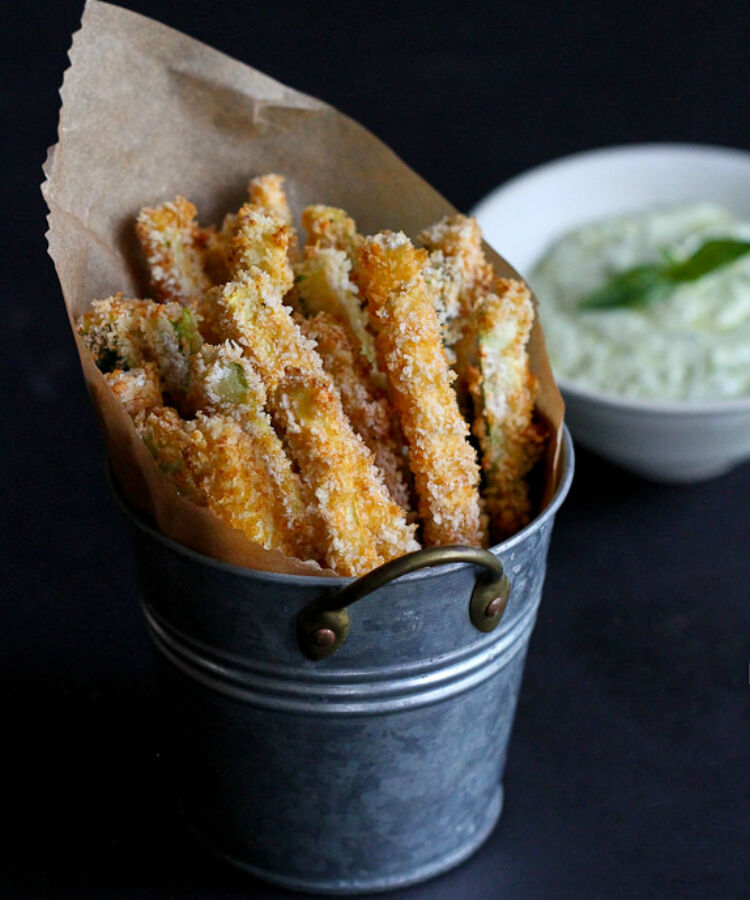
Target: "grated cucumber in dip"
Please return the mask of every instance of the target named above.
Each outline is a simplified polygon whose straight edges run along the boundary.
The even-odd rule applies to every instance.
[[[550,359],[556,374],[586,388],[637,398],[702,401],[750,395],[750,251],[694,279],[673,284],[667,292],[648,302],[598,309],[582,308],[580,304],[618,275],[639,266],[663,266],[687,260],[709,241],[750,240],[750,222],[741,222],[722,207],[703,203],[632,214],[588,225],[564,236],[537,264],[528,280],[537,296]]]

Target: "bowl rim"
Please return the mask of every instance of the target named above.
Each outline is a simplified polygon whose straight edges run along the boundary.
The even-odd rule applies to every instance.
[[[735,147],[687,142],[636,142],[629,144],[603,145],[552,159],[517,174],[493,189],[472,207],[470,214],[477,219],[502,195],[538,177],[575,164],[600,159],[623,157],[645,157],[655,153],[706,159],[733,159],[746,164],[750,169],[750,151]],[[603,406],[616,407],[624,411],[676,415],[715,415],[750,412],[750,395],[719,398],[708,400],[638,398],[595,389],[555,373],[555,380],[562,392],[573,398]]]
[[[646,413],[657,415],[699,415],[704,416],[740,413],[750,413],[750,395],[738,397],[720,398],[708,401],[684,400],[665,400],[649,398],[639,398],[597,390],[555,374],[556,383],[566,399],[571,398],[602,406],[613,407],[624,411]]]
[[[559,168],[564,168],[574,163],[589,161],[595,158],[602,159],[628,155],[633,156],[645,156],[655,153],[671,153],[677,155],[699,157],[732,158],[750,165],[750,151],[740,148],[718,145],[684,142],[635,142],[630,144],[606,145],[575,152],[543,162],[529,169],[524,170],[498,185],[478,201],[470,210],[470,215],[477,218],[495,201],[497,196],[516,188],[524,182]]]

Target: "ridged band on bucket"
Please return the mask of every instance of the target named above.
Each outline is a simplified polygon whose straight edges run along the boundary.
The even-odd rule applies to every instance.
[[[144,611],[151,636],[158,650],[186,675],[210,689],[255,706],[303,714],[374,715],[436,703],[468,690],[497,673],[524,647],[534,622],[536,605],[530,607],[499,640],[485,646],[481,652],[460,653],[448,660],[438,657],[420,672],[398,677],[386,670],[372,672],[368,681],[366,673],[359,673],[356,680],[322,680],[317,678],[285,677],[272,666],[253,666],[240,659],[222,655],[174,631],[144,603]]]

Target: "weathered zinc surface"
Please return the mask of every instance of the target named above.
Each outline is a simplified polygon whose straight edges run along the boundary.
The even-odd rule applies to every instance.
[[[351,606],[348,639],[331,658],[315,662],[302,655],[295,627],[302,608],[345,581],[262,573],[214,563],[154,533],[130,513],[139,578],[149,630],[159,653],[177,792],[186,823],[216,852],[267,880],[290,887],[328,894],[377,890],[414,883],[453,866],[472,853],[493,829],[502,805],[501,777],[528,644],[542,590],[547,550],[555,512],[567,492],[573,467],[572,448],[566,436],[564,475],[555,500],[526,530],[494,549],[511,583],[510,602],[498,627],[486,634],[473,627],[468,602],[479,570],[465,563],[420,571],[394,581]]]

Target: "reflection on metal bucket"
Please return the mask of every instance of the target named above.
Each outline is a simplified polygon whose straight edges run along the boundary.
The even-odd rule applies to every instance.
[[[163,537],[127,508],[148,627],[158,651],[179,801],[188,824],[216,853],[268,881],[291,888],[327,894],[363,892],[406,886],[448,869],[468,857],[490,834],[502,807],[501,777],[529,639],[541,594],[553,520],[572,480],[573,449],[565,432],[561,483],[550,506],[518,535],[492,549],[511,585],[507,610],[499,600],[488,612],[501,620],[494,630],[482,631],[470,613],[470,599],[484,571],[464,562],[416,571],[385,584],[348,608],[348,632],[325,659],[311,659],[300,645],[306,615],[351,580],[280,575],[243,569],[211,560]]]

